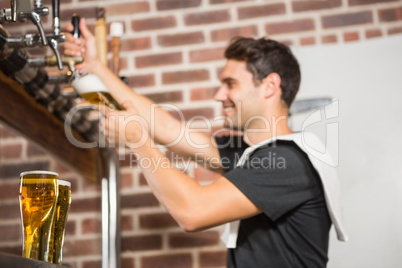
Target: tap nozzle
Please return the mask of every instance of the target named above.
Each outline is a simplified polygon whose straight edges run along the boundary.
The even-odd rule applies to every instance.
[[[56,63],[60,71],[61,70],[63,69],[63,65],[62,60],[60,54],[60,52],[58,50],[58,41],[55,39],[50,39],[50,43],[49,45],[53,51],[54,52],[54,56],[52,56],[56,59]]]
[[[84,60],[82,56],[72,57],[74,56],[61,56],[60,59],[55,55],[51,55],[53,56],[39,57],[30,58],[29,57],[28,62],[31,66],[37,67],[52,66],[59,66],[59,62],[68,67],[71,72],[75,72],[75,65],[78,64],[82,63]]]

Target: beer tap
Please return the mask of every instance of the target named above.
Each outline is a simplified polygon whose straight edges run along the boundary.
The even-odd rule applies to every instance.
[[[70,78],[76,72],[75,65],[83,62],[84,58],[81,56],[64,56],[66,55],[61,56],[53,55],[54,56],[35,57],[28,59],[28,63],[32,66],[35,67],[54,66],[58,65],[60,70],[60,64],[67,66],[71,73],[69,74]],[[72,34],[77,38],[80,36],[79,25],[80,18],[75,12],[72,17],[71,21],[74,27]],[[58,20],[58,10],[53,14],[57,14],[54,17],[55,33],[55,37],[57,32],[59,32]],[[54,2],[55,9],[57,9],[58,3],[57,5],[58,0],[53,0]]]
[[[28,63],[33,67],[34,67],[55,66],[59,64],[60,61],[62,65],[63,65],[67,66],[70,71],[73,72],[75,71],[75,65],[83,62],[84,60],[82,56],[62,56],[58,58],[54,55],[50,55],[52,56],[38,57],[32,57],[28,59]]]
[[[63,66],[63,62],[61,58],[60,53],[58,49],[58,45],[59,43],[64,41],[65,40],[65,36],[60,34],[60,20],[59,16],[60,10],[60,0],[53,0],[53,23],[54,35],[50,38],[50,42],[49,45],[53,51],[54,52],[59,70],[62,70]]]
[[[84,58],[81,56],[64,56],[66,55],[61,56],[57,54],[52,56],[38,57],[28,58],[28,62],[31,66],[35,67],[54,66],[58,65],[60,70],[60,64],[67,66],[70,72],[70,78],[76,70],[75,65],[83,62]],[[71,21],[74,27],[72,34],[77,38],[80,36],[79,25],[80,18],[75,12],[72,17]],[[58,10],[54,14],[56,13],[54,21],[55,29],[55,37],[57,32],[59,32],[58,20]],[[58,0],[53,0],[55,5],[54,4],[56,10],[58,5]],[[57,35],[60,36],[62,35]],[[57,51],[58,54],[58,50]]]
[[[13,22],[22,21],[29,19],[35,24],[38,30],[39,34],[28,34],[24,36],[20,36],[6,37],[6,43],[9,48],[15,48],[34,47],[38,45],[49,46],[52,50],[56,58],[58,68],[62,71],[63,65],[62,59],[57,45],[65,41],[65,36],[60,33],[60,20],[59,16],[60,4],[60,0],[53,0],[52,4],[53,6],[53,34],[49,35],[46,35],[41,20],[41,16],[48,15],[50,10],[42,5],[42,0],[11,0],[11,8],[0,9],[0,23],[2,24],[9,21]]]
[[[42,45],[47,45],[48,43],[41,19],[41,16],[48,15],[49,9],[43,6],[41,0],[11,0],[11,7],[5,9],[0,12],[0,22],[3,23],[7,21],[11,21],[15,22],[18,20],[23,22],[27,19],[31,20],[37,28],[41,38]]]
[[[15,9],[16,4],[16,0],[11,0],[11,6],[10,8],[0,9],[0,24],[3,24],[8,21],[15,21],[17,20],[16,11],[16,7]]]

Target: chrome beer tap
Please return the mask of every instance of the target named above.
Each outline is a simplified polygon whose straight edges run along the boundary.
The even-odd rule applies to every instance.
[[[64,56],[64,55],[59,58],[56,57],[58,56],[52,55],[51,56],[39,57],[32,57],[28,59],[28,63],[33,67],[37,67],[54,66],[58,65],[60,61],[62,63],[60,64],[67,66],[70,71],[73,72],[75,71],[75,65],[78,64],[82,63],[84,60],[82,56]]]
[[[63,66],[63,63],[58,48],[58,44],[65,41],[65,36],[60,34],[60,20],[59,16],[60,10],[60,0],[53,0],[52,5],[53,3],[53,25],[54,35],[48,40],[50,41],[49,45],[53,51],[54,52],[59,70],[62,70]]]
[[[47,45],[48,43],[44,29],[41,20],[41,16],[48,15],[49,9],[43,6],[41,0],[11,0],[11,7],[3,10],[0,13],[1,16],[0,21],[2,23],[9,21],[16,22],[17,20],[23,22],[29,19],[33,22],[36,26],[40,35],[41,39],[43,45]]]
[[[53,34],[47,36],[42,25],[41,17],[49,14],[49,8],[42,6],[42,0],[10,0],[11,8],[0,9],[0,24],[3,24],[7,22],[26,21],[28,19],[34,23],[38,30],[39,34],[27,34],[23,36],[2,36],[6,43],[8,48],[22,48],[48,45],[53,51],[57,61],[57,66],[61,71],[63,67],[63,64],[58,47],[60,43],[65,41],[65,36],[60,33],[60,20],[59,16],[60,4],[60,0],[53,0],[52,4],[53,6]]]

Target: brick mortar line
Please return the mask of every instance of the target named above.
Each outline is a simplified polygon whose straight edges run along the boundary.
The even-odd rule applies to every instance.
[[[294,13],[292,7],[292,2],[288,0],[289,1],[285,1],[285,14],[283,14],[283,17],[289,20],[292,20],[293,19],[293,15]]]
[[[155,53],[159,51],[160,54],[160,49],[158,48],[159,46],[157,44],[157,39],[158,33],[154,32],[155,33],[148,34],[147,37],[149,37],[151,41],[151,48],[144,50],[138,51],[139,52],[143,52],[150,51],[155,52]],[[136,53],[137,51],[132,51],[134,56],[136,56]],[[141,55],[141,53],[137,53],[140,55]],[[135,33],[134,31],[134,35],[135,37]]]
[[[208,80],[209,81],[202,81],[187,83],[165,84],[167,85],[157,85],[149,87],[134,87],[133,90],[139,94],[145,95],[150,94],[157,93],[161,93],[174,91],[181,90],[185,87],[190,89],[197,88],[210,87],[214,87],[219,86],[219,82],[212,81],[212,82]]]
[[[21,219],[19,218],[15,218],[13,219],[2,219],[0,224],[0,228],[6,226],[10,226],[19,225],[20,227],[21,223]]]
[[[183,46],[182,49],[179,49],[182,53],[181,52],[182,56],[182,64],[179,65],[187,65],[191,64],[190,59],[190,53],[192,49],[192,47],[187,46]]]
[[[149,0],[148,1],[150,8],[150,12],[157,12],[157,10],[156,1],[154,0],[149,1]]]
[[[17,186],[16,191],[15,198],[13,198],[1,199],[0,204],[3,205],[18,205],[19,207],[18,192],[18,188]]]
[[[81,221],[85,219],[93,219],[97,218],[101,219],[101,210],[97,211],[98,210],[92,210],[94,211],[80,212],[73,212],[69,211],[68,216],[68,220]]]
[[[195,268],[199,268],[200,261],[198,255],[199,257],[199,251],[197,250],[193,250],[191,254],[192,256],[193,264],[192,264],[193,266],[191,267]]]
[[[3,146],[14,145],[19,145],[26,141],[27,140],[23,137],[22,136],[18,137],[1,137],[0,140],[0,150]],[[19,134],[14,134],[17,135]],[[1,130],[0,132],[1,134]]]
[[[1,165],[8,164],[22,164],[20,163],[26,164],[35,163],[39,161],[49,161],[50,159],[48,155],[43,155],[39,156],[33,156],[16,158],[9,159],[9,158],[1,160]],[[20,173],[19,175],[19,173],[14,176],[17,178],[19,178]],[[7,179],[9,179],[8,177]]]
[[[204,106],[199,103],[191,103],[187,104],[183,103],[178,103],[176,104],[175,104],[178,109],[183,110],[201,109],[204,108],[214,108],[211,106]]]
[[[97,233],[88,233],[84,234],[80,225],[78,224],[76,225],[80,226],[80,232],[77,232],[77,230],[76,230],[76,234],[72,235],[66,235],[65,240],[71,239],[69,240],[73,241],[76,241],[92,239],[98,239],[102,237],[102,233],[101,232]]]
[[[348,0],[342,0],[341,4],[342,2],[341,6],[343,10],[347,10],[348,6]]]
[[[14,246],[21,246],[21,250],[22,248],[22,241],[0,241],[0,247],[7,246],[5,247],[9,246],[7,247]]]
[[[130,214],[137,215],[139,212],[140,214],[146,212],[161,213],[166,212],[166,211],[161,205],[158,205],[150,207],[130,208],[121,208],[121,211],[125,213],[127,213],[128,216]]]
[[[164,251],[165,252],[170,250],[169,245],[168,232],[164,230],[162,234],[161,232],[162,241],[162,244],[161,251]]]
[[[100,198],[101,196],[101,192],[99,191],[95,191],[95,190],[93,191],[83,191],[72,193],[71,198],[72,196],[72,202],[74,202],[74,200],[84,200],[89,199]]]
[[[19,182],[19,178],[14,179],[16,180],[12,179],[0,179],[0,187],[5,186],[10,186],[12,185],[18,187]],[[1,197],[0,200],[2,200]]]
[[[22,147],[21,150],[21,157],[22,159],[26,159],[26,160],[32,157],[28,156],[28,143],[29,143],[25,138],[25,140],[21,142]]]
[[[221,60],[217,60],[205,62],[197,62],[185,64],[166,65],[147,68],[149,73],[149,71],[151,71],[155,74],[169,73],[176,72],[184,72],[200,70],[205,69],[209,71],[211,76],[211,72],[215,72],[217,68],[220,68],[224,66],[225,60],[223,59]],[[203,81],[178,82],[174,84],[166,84],[166,86],[171,86],[189,83],[194,84],[192,83],[205,82],[210,80],[205,80]]]
[[[162,75],[163,71],[161,69],[157,68],[151,68],[153,69],[154,79],[155,85],[148,88],[162,87],[163,86]]]
[[[122,190],[122,189],[120,190],[121,194],[121,197],[133,195],[142,194],[147,194],[152,193],[152,192],[149,187],[143,187],[141,186],[137,188],[139,189],[132,189],[132,188],[125,190],[126,189]]]
[[[183,98],[182,102],[188,104],[186,103],[191,103],[194,101],[191,101],[191,89],[187,89],[189,90],[184,90],[183,93]]]

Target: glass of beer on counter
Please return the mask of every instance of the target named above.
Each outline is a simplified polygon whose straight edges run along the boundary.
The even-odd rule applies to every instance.
[[[58,173],[47,171],[28,171],[20,174],[19,197],[20,208],[22,224],[23,242],[23,255],[24,257],[51,263],[61,263],[62,249],[64,238],[64,233],[68,210],[71,202],[71,185],[68,181],[58,180]]]
[[[103,104],[113,109],[122,110],[122,109],[118,102],[113,98],[109,92],[108,88],[103,84],[99,77],[93,74],[89,74],[75,78],[73,82],[72,81],[72,86],[81,97],[94,104]]]
[[[58,179],[57,181],[58,185],[58,195],[55,214],[53,218],[52,234],[51,235],[50,244],[53,249],[53,263],[58,264],[62,264],[62,249],[64,242],[64,237],[66,224],[67,220],[67,216],[71,202],[71,183],[67,181]]]

